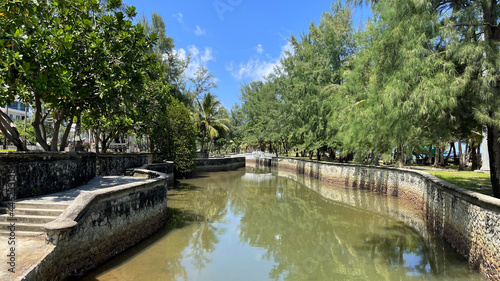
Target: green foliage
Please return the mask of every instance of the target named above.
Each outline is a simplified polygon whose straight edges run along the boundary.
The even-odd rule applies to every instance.
[[[158,133],[160,136],[162,133],[166,141],[159,149],[159,152],[162,153],[167,160],[174,161],[175,173],[181,176],[187,174],[195,168],[193,159],[196,157],[196,127],[190,116],[190,111],[180,102],[173,98],[166,108],[167,111],[165,117],[166,127],[162,128],[158,126],[153,132],[152,137],[155,141],[159,141]]]
[[[306,151],[312,151],[336,145],[336,122],[329,122],[339,101],[325,102],[331,99],[333,85],[337,86],[343,83],[343,76],[347,66],[347,60],[355,50],[350,9],[337,4],[332,5],[331,12],[323,13],[319,25],[311,24],[308,33],[301,35],[300,40],[293,35],[289,40],[292,49],[281,61],[282,67],[277,70],[263,82],[258,81],[243,85],[241,89],[243,105],[243,110],[246,116],[246,141],[263,150],[269,143],[275,150],[280,147],[286,150],[293,146]]]
[[[57,150],[60,125],[85,111],[85,116],[96,119],[110,112],[121,115],[142,90],[146,67],[152,63],[154,57],[148,55],[148,49],[156,38],[145,36],[141,25],[135,25],[131,22],[135,12],[133,8],[123,9],[121,0],[108,1],[106,6],[94,1],[50,1],[40,2],[23,0],[25,1],[8,1],[0,10],[8,10],[12,21],[2,22],[2,29],[7,30],[1,49],[3,66],[0,84],[8,84],[9,100],[16,94],[22,102],[32,104],[35,110],[34,119],[35,134],[38,142],[45,150]],[[45,119],[50,115],[54,120],[54,133],[50,136],[46,134]]]
[[[373,150],[377,153],[384,153],[399,147],[398,152],[410,153],[431,141],[436,142],[451,139],[451,110],[456,106],[459,84],[452,82],[456,73],[454,65],[447,61],[446,53],[442,49],[442,39],[435,26],[440,17],[438,13],[410,1],[403,4],[397,1],[383,1],[373,7],[377,21],[368,24],[364,33],[359,35],[358,43],[362,48],[351,61],[352,69],[346,76],[344,85],[339,89],[340,95],[345,97],[340,128],[342,142],[348,151]]]
[[[215,96],[209,93],[205,93],[201,101],[196,100],[196,106],[194,114],[194,119],[196,123],[199,133],[198,137],[201,145],[201,151],[205,152],[209,150],[208,146],[210,142],[218,137],[223,137],[229,130],[228,126],[229,120],[227,117],[227,111],[222,106]],[[223,110],[225,114],[222,113]]]
[[[25,122],[20,120],[15,120],[15,125],[18,129],[20,136],[23,141],[25,140],[29,143],[34,144],[36,143],[36,139],[34,129],[32,125],[32,118],[27,120],[26,125],[26,130],[24,129],[25,125]]]
[[[229,121],[230,119],[229,128],[228,138],[229,146],[232,152],[239,153],[243,142],[244,134],[244,128],[245,116],[241,106],[236,104],[230,109],[229,116],[230,114]]]

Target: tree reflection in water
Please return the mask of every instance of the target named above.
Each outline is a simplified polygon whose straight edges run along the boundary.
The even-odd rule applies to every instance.
[[[428,247],[429,243],[410,228],[398,221],[382,215],[345,204],[325,199],[297,182],[274,175],[268,171],[238,171],[208,174],[194,179],[185,180],[168,194],[169,215],[185,223],[169,233],[130,260],[134,260],[143,255],[150,256],[131,266],[127,275],[142,276],[146,280],[256,280],[259,270],[270,280],[413,280],[421,279],[448,280],[482,280],[479,275],[469,270],[466,263],[459,260],[455,254],[442,248]],[[371,193],[367,192],[358,198],[373,199]],[[229,240],[237,240],[240,244],[231,244]],[[339,193],[348,191],[338,187]],[[145,264],[154,264],[142,270]],[[143,275],[135,275],[138,270]],[[255,253],[261,256],[255,259]]]

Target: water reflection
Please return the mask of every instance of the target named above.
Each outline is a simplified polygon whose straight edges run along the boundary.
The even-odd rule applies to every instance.
[[[324,198],[295,181],[274,175],[268,170],[261,171],[248,169],[239,171],[208,174],[198,178],[183,181],[169,196],[169,219],[172,230],[166,230],[139,247],[140,251],[131,252],[103,267],[84,280],[320,280],[419,280],[423,279],[446,280],[482,280],[478,274],[470,271],[465,263],[445,247],[435,249],[436,242],[429,243],[413,230],[400,222],[383,215]],[[347,198],[349,191],[336,187],[335,193],[346,193],[339,197]],[[366,200],[375,200],[374,195],[367,193],[362,196]],[[391,204],[390,200],[384,203]]]

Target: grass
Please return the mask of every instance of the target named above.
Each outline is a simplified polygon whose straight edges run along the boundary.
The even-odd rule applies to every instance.
[[[480,193],[491,196],[492,194],[492,190],[490,178],[489,174],[480,173],[476,173],[472,171],[464,171],[450,170],[444,171],[428,170],[424,170],[427,172],[439,178],[463,188]]]

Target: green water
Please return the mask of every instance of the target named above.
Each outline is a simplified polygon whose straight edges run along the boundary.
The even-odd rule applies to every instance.
[[[304,280],[483,280],[479,274],[469,269],[467,263],[440,241],[430,238],[428,234],[421,235],[401,221],[390,217],[382,212],[351,205],[370,206],[374,202],[380,202],[401,214],[414,214],[415,210],[403,210],[396,200],[367,192],[323,185],[316,182],[313,191],[298,182],[265,172],[259,172],[248,168],[236,171],[205,174],[195,179],[184,180],[168,195],[169,226],[157,234],[89,274],[84,280]],[[357,203],[348,204],[337,200],[326,199],[318,194],[331,194],[343,200]],[[408,215],[415,225],[415,219]]]

